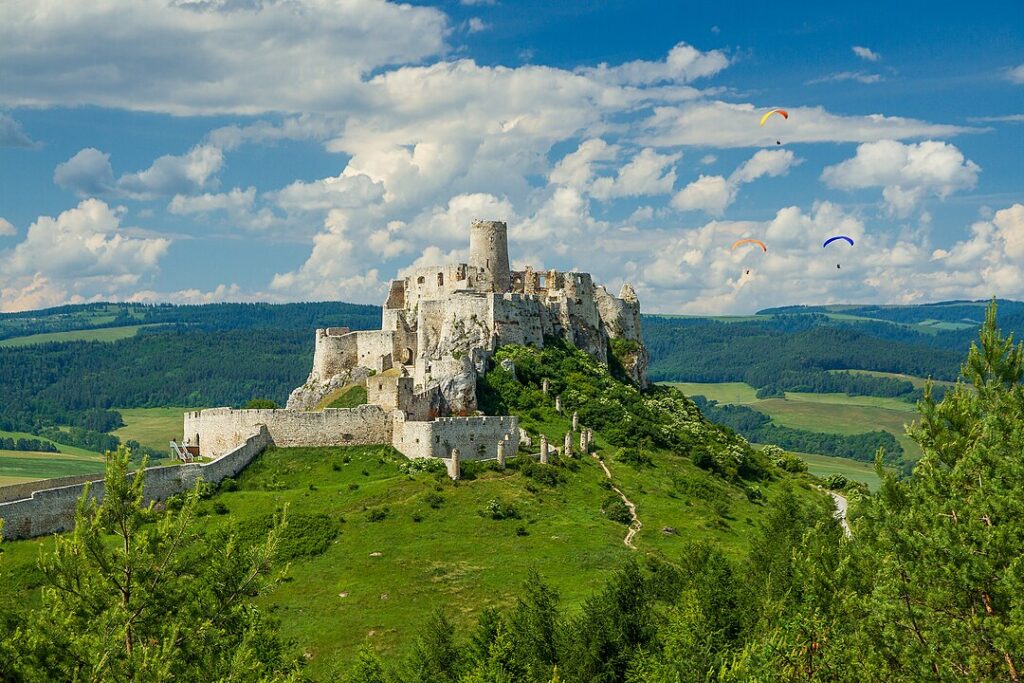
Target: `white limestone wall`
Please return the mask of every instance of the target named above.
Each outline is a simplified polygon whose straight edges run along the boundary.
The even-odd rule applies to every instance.
[[[423,458],[428,457],[449,458],[452,448],[458,448],[462,460],[476,460],[493,459],[497,457],[497,443],[504,443],[506,458],[514,457],[518,451],[519,432],[517,416],[444,417],[428,422],[406,421],[400,415],[395,418],[393,446],[409,458]]]
[[[73,527],[77,504],[88,484],[90,497],[101,499],[104,491],[103,474],[97,474],[90,478],[90,482],[64,486],[53,487],[51,482],[43,481],[35,483],[36,489],[24,498],[0,504],[0,519],[4,519],[3,538],[7,540],[30,538],[69,530]],[[163,467],[152,467],[145,470],[144,494],[146,502],[163,500],[171,496],[192,489],[199,478],[215,484],[226,477],[235,476],[270,444],[270,436],[266,428],[259,428],[247,436],[239,445],[210,463],[193,463]]]
[[[186,413],[184,419],[184,437],[186,441],[195,444],[197,437],[201,455],[205,457],[215,457],[239,445],[261,425],[265,425],[272,443],[281,447],[363,445],[390,443],[392,430],[390,413],[375,405],[364,405],[349,409],[326,409],[314,412],[286,410],[238,410],[227,408],[218,408]]]

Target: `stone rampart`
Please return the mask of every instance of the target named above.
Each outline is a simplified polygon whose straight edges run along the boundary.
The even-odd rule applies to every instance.
[[[103,474],[88,476],[87,482],[70,485],[52,486],[56,480],[35,481],[34,489],[26,498],[0,503],[0,519],[4,519],[3,538],[7,540],[30,538],[68,530],[73,526],[77,504],[88,484],[91,497],[102,498],[104,488]],[[199,478],[216,484],[226,477],[235,476],[271,443],[269,432],[261,426],[244,439],[242,443],[216,460],[206,463],[192,463],[163,467],[152,467],[145,470],[144,496],[147,502],[163,500],[171,496],[191,489]]]
[[[429,422],[405,421],[400,412],[394,422],[394,447],[409,458],[421,458],[428,457],[449,458],[453,448],[458,448],[463,460],[495,459],[497,455],[497,443],[504,443],[505,458],[516,456],[519,441],[518,418],[513,416],[444,417]]]
[[[392,430],[390,413],[377,405],[363,405],[348,409],[326,409],[314,412],[287,410],[237,410],[229,408],[218,408],[186,413],[184,420],[184,438],[188,442],[199,445],[201,456],[214,457],[237,446],[260,425],[266,425],[272,443],[280,447],[365,445],[390,443]]]

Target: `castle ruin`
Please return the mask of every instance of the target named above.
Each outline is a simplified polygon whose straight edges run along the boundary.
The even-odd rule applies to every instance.
[[[450,460],[455,449],[463,460],[515,457],[521,440],[516,416],[482,416],[477,412],[476,379],[488,370],[494,350],[507,343],[543,347],[546,339],[561,338],[606,364],[613,339],[633,341],[624,369],[638,386],[646,386],[647,355],[641,338],[639,301],[630,285],[624,284],[617,298],[593,281],[589,273],[510,269],[505,222],[475,220],[470,227],[469,262],[413,269],[406,277],[391,281],[379,331],[350,331],[346,328],[317,329],[313,366],[306,382],[291,393],[285,410],[239,410],[220,408],[185,413],[184,442],[198,449],[201,456],[214,457],[235,447],[264,425],[273,443],[282,446],[333,446],[389,443],[409,458],[436,457]],[[366,387],[367,404],[354,408],[324,408],[335,397],[357,385]]]

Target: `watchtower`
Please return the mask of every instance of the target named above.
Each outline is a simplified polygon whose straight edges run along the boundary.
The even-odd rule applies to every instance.
[[[503,293],[510,290],[511,282],[507,241],[507,224],[501,221],[492,221],[476,220],[471,224],[469,265],[474,266],[482,272],[479,278],[479,290]]]

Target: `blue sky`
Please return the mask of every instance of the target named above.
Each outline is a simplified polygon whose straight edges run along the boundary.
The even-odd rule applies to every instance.
[[[52,0],[10,0],[0,30],[0,311],[85,301],[341,300],[380,303],[389,279],[409,267],[465,257],[467,223],[477,217],[509,220],[513,264],[589,271],[615,291],[624,280],[634,283],[646,311],[737,314],[772,305],[838,302],[897,303],[1024,294],[1024,7],[1019,3],[787,3],[551,2],[470,1],[400,5],[372,0],[152,0],[63,3]],[[821,250],[822,239],[842,232],[855,237],[855,247]],[[729,248],[740,237],[763,239],[770,251]],[[791,118],[757,122],[772,107],[786,108]]]

